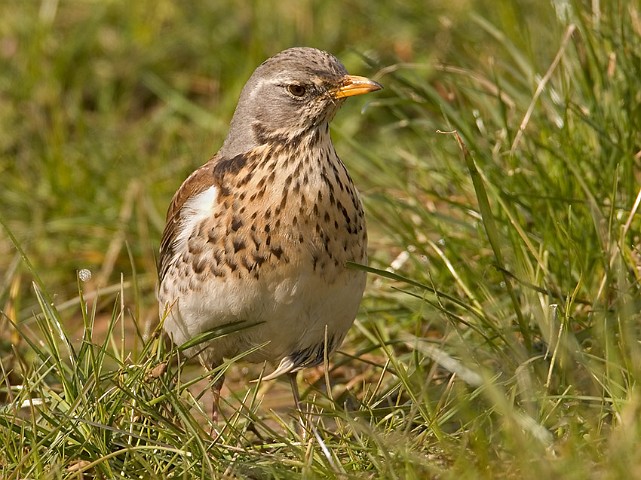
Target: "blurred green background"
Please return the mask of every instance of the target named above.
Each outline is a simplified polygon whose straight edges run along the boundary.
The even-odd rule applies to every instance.
[[[641,8],[638,2],[619,0],[279,1],[174,1],[6,0],[0,3],[0,356],[1,391],[0,436],[7,446],[0,475],[71,477],[77,465],[102,477],[150,474],[203,477],[226,474],[259,478],[508,478],[641,478],[641,343],[641,219]],[[125,375],[103,373],[103,363],[82,362],[88,348],[64,357],[46,332],[69,330],[74,343],[84,325],[106,330],[115,351],[104,368],[152,365],[161,359],[154,349],[136,353],[112,325],[121,319],[149,332],[157,320],[155,262],[166,209],[175,190],[192,170],[209,159],[221,145],[242,86],[255,67],[266,58],[290,46],[314,46],[334,53],[353,74],[369,76],[385,86],[383,91],[347,102],[331,126],[334,142],[363,196],[370,232],[370,279],[359,317],[332,369],[333,402],[323,396],[324,380],[319,370],[306,372],[303,381],[320,399],[327,423],[319,426],[331,456],[289,430],[265,433],[266,407],[250,418],[235,417],[219,445],[201,443],[198,427],[183,418],[168,427],[154,412],[167,390],[144,397],[147,381],[132,378],[126,388],[112,389]],[[134,448],[123,432],[136,431],[139,443],[154,431],[165,449],[193,446],[193,459]],[[51,395],[55,398],[29,417],[17,414],[21,400]],[[245,371],[237,368],[231,396],[238,403],[252,391]],[[80,378],[88,366],[102,372],[93,383]],[[263,433],[260,443],[248,439],[249,425]],[[59,383],[70,406],[60,415]],[[79,269],[90,269],[93,278],[83,283],[77,279]],[[469,154],[460,149],[452,132],[458,130]],[[79,298],[79,286],[91,303],[89,309]],[[123,401],[114,391],[137,392]],[[74,418],[85,420],[80,434]]]
[[[400,2],[239,2],[209,1],[185,3],[169,1],[29,1],[3,2],[0,6],[0,167],[1,213],[49,287],[66,297],[76,290],[75,272],[82,267],[101,273],[102,287],[131,269],[129,256],[119,242],[126,242],[141,273],[153,276],[154,257],[166,207],[174,191],[188,173],[215,153],[224,138],[241,88],[255,67],[267,57],[292,45],[314,46],[335,53],[355,74],[372,75],[386,67],[410,69],[425,84],[440,84],[434,66],[442,61],[464,66],[472,60],[491,58],[497,47],[481,43],[484,33],[470,12],[489,14],[491,22],[501,15],[519,37],[519,47],[543,68],[555,46],[542,38],[539,45],[550,46],[550,51],[531,50],[527,25],[554,24],[553,8],[536,8],[537,2],[508,5],[496,12],[493,2],[468,1]],[[435,126],[448,128],[436,105],[425,105],[434,115],[429,124],[398,124],[390,109],[400,106],[391,84],[386,92],[365,101],[379,106],[359,115],[364,102],[349,102],[334,124],[335,141],[362,191],[383,191],[398,180],[378,171],[345,140],[366,146],[402,168],[402,160],[389,147],[399,141],[428,159]],[[12,249],[7,241],[0,242],[2,270],[11,266]],[[551,36],[561,30],[552,28],[539,32]],[[421,138],[416,137],[414,125],[424,127]],[[115,255],[105,258],[111,244]]]

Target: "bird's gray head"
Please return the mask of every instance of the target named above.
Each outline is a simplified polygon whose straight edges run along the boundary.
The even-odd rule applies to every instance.
[[[315,130],[327,131],[327,126],[346,97],[370,92],[382,88],[379,84],[363,77],[351,76],[337,58],[326,52],[312,48],[289,48],[266,60],[256,69],[244,87],[231,123],[230,130],[221,151],[224,156],[231,157],[246,152],[259,145],[272,141],[288,142]]]

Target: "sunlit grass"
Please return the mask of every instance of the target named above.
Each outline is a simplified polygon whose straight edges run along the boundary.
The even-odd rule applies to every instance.
[[[541,4],[535,8],[525,2],[411,2],[395,7],[306,2],[246,6],[222,2],[183,8],[172,2],[103,3],[42,1],[0,6],[0,329],[0,477],[6,478],[129,478],[140,477],[233,478],[635,478],[641,470],[640,320],[641,84],[641,11],[630,2]],[[243,81],[264,57],[293,44],[313,45],[335,52],[354,73],[372,76],[386,87],[374,98],[348,103],[333,124],[333,138],[363,195],[371,235],[368,291],[353,330],[325,374],[319,368],[298,377],[317,432],[302,433],[289,395],[275,409],[267,406],[275,384],[249,381],[260,376],[262,365],[245,371],[242,359],[224,365],[230,381],[215,442],[210,435],[207,393],[208,373],[183,366],[184,359],[161,341],[155,297],[155,257],[167,202],[184,177],[219,148]],[[78,270],[90,269],[92,279],[78,280]]]

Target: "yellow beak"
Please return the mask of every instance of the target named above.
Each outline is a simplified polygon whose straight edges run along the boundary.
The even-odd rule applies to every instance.
[[[347,75],[343,78],[340,86],[330,92],[333,97],[337,99],[369,93],[374,91],[381,90],[383,87],[378,83],[365,77],[351,75]]]

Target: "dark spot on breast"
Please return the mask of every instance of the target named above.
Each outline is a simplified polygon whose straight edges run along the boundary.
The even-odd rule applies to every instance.
[[[351,223],[351,219],[347,210],[342,204],[339,200],[337,207],[341,212],[344,217],[347,224],[350,225]]]
[[[215,264],[211,264],[210,267],[210,272],[216,277],[223,277],[224,275],[224,270],[217,265]]]
[[[199,274],[203,272],[206,266],[206,261],[201,257],[195,261],[193,265],[193,269],[195,274]]]
[[[323,235],[322,237],[321,237],[324,243],[324,245],[325,251],[329,254],[330,258],[332,255],[330,247],[330,240],[328,236]]]
[[[248,172],[248,173],[238,180],[236,184],[237,187],[241,187],[245,185],[250,181],[252,176],[251,172]]]
[[[282,256],[283,252],[282,248],[280,246],[277,246],[270,248],[270,252],[278,259],[280,260],[281,256]]]
[[[350,193],[350,198],[354,207],[354,208],[357,212],[362,214],[363,213],[362,208],[359,201],[358,196],[356,192],[352,190]]]
[[[256,249],[257,249],[260,247],[261,243],[260,239],[252,230],[251,236],[252,242],[253,242]]]
[[[242,265],[246,271],[252,271],[255,267],[255,263],[251,263],[249,259],[247,257],[243,257],[241,260]]]
[[[256,265],[259,267],[266,261],[266,258],[262,255],[258,254],[258,252],[254,252],[252,255],[252,258]]]
[[[224,158],[218,161],[215,165],[213,169],[213,175],[218,178],[222,178],[226,173],[236,173],[245,166],[247,162],[247,158],[244,154],[240,154],[228,159]]]
[[[243,221],[239,218],[241,217],[233,217],[231,225],[231,230],[235,232],[237,232],[243,225]]]
[[[278,208],[282,211],[285,207],[287,202],[287,199],[288,191],[284,189],[283,194],[280,204]]]
[[[233,245],[234,253],[237,253],[242,250],[246,248],[246,245],[244,241],[240,239],[234,239],[233,241]]]

